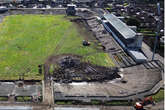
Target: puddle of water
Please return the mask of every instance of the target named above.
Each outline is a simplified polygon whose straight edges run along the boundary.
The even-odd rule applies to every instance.
[[[69,85],[87,85],[91,83],[83,82],[78,82],[80,83],[76,82],[72,82],[74,83],[70,83]]]

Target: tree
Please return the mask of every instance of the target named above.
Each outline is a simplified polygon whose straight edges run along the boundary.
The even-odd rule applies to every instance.
[[[135,18],[129,18],[126,20],[126,24],[130,26],[137,26],[137,29],[140,25],[139,19],[138,21],[136,18]]]

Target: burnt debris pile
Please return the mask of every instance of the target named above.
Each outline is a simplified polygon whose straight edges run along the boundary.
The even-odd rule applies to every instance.
[[[70,56],[68,56],[61,58],[58,62],[58,68],[55,68],[54,72],[53,70],[53,77],[56,82],[64,83],[79,82],[85,81],[88,82],[103,82],[111,80],[118,78],[120,78],[120,75],[118,73],[118,69],[114,67],[109,68],[100,66],[93,65],[89,63],[81,62],[80,59],[74,58]]]
[[[80,64],[80,61],[77,59],[75,59],[70,56],[65,56],[67,57],[62,58],[59,62],[61,68],[63,69],[72,68],[70,67],[75,67],[75,66]]]

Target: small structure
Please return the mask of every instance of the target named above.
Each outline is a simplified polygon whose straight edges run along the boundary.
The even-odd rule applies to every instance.
[[[0,6],[0,13],[4,13],[8,11],[9,10],[5,7],[4,6]]]
[[[143,61],[147,59],[146,58],[143,54],[142,52],[134,50],[128,50],[129,55],[138,63],[141,62],[145,62]]]
[[[67,6],[66,13],[68,15],[74,16],[76,13],[76,8],[75,10],[76,6],[77,5],[72,4],[68,4]]]

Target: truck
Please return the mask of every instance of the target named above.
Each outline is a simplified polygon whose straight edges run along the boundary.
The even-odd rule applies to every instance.
[[[70,14],[70,16],[74,16],[76,13],[76,5],[72,4],[68,4],[67,6],[66,13],[69,17]]]

